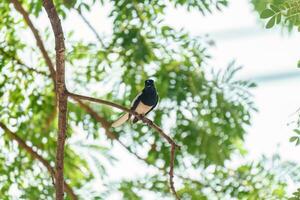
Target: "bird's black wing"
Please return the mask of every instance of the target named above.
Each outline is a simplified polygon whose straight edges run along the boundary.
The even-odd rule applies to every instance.
[[[131,108],[132,111],[135,111],[137,107],[141,101],[142,91],[140,94],[136,96],[136,97],[133,101]],[[134,123],[138,121],[139,120],[135,117],[134,116],[133,123]],[[131,118],[131,114],[129,114],[129,120]]]
[[[150,112],[156,107],[158,103],[159,97],[157,95],[157,101],[156,102],[151,108],[145,115],[146,115]]]
[[[131,110],[135,111],[135,109],[136,109],[138,105],[141,100],[141,97],[142,93],[141,93],[137,95],[133,101],[131,108]]]

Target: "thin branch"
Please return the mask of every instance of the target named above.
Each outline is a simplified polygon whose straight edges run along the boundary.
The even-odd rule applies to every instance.
[[[54,33],[55,39],[56,63],[56,67],[57,71],[56,76],[56,87],[58,107],[59,111],[58,116],[58,137],[57,141],[56,162],[56,200],[64,200],[64,171],[63,173],[64,165],[64,148],[66,136],[67,122],[67,104],[68,98],[67,91],[65,83],[65,48],[63,31],[61,23],[55,7],[52,0],[43,0],[43,6],[47,13],[49,19],[51,23],[52,29]]]
[[[139,119],[140,120],[141,120],[152,128],[156,130],[161,136],[167,140],[169,144],[175,144],[173,145],[177,148],[180,148],[180,146],[178,145],[166,134],[164,132],[159,126],[154,123],[149,119],[140,115],[134,111],[129,109],[125,107],[109,101],[104,100],[86,96],[76,94],[69,92],[68,91],[68,95],[71,97],[77,98],[79,99],[86,100],[97,103],[106,105],[117,108],[125,112],[127,112],[133,115]]]
[[[53,64],[48,53],[45,49],[45,47],[36,27],[33,24],[29,17],[29,16],[28,12],[24,9],[18,0],[11,0],[11,1],[14,5],[15,6],[17,11],[23,16],[26,22],[29,26],[36,40],[37,45],[40,50],[45,61],[50,71],[52,79],[53,79],[54,85],[56,84],[55,80],[56,74],[56,72]],[[100,123],[101,123],[104,128],[106,129],[106,133],[109,138],[112,138],[117,137],[110,131],[109,130],[110,124],[102,117],[98,115],[95,111],[86,104],[78,99],[73,98],[75,101],[79,103],[80,107],[81,107],[85,110]],[[101,44],[104,46],[104,44],[97,32],[84,16],[78,11],[78,12],[82,18],[89,27],[94,33]],[[30,70],[40,74],[48,76],[46,73],[36,70],[26,65],[20,60],[16,58],[15,60],[19,63],[18,64],[22,65],[26,67]]]
[[[94,34],[97,39],[101,44],[105,49],[105,45],[103,41],[100,36],[96,30],[86,18],[79,9],[76,9],[77,12],[81,18],[84,22]]]
[[[175,152],[176,148],[174,144],[172,144],[171,147],[170,165],[169,177],[170,185],[171,190],[173,194],[176,198],[177,200],[181,200],[180,199],[176,192],[174,185],[173,176],[174,178],[174,168]]]
[[[164,174],[168,174],[167,173],[164,168],[160,167],[157,166],[148,162],[147,159],[142,157],[130,149],[130,147],[128,146],[117,137],[110,129],[110,123],[103,117],[102,117],[87,104],[83,102],[78,98],[71,96],[70,96],[74,101],[78,103],[78,105],[82,108],[89,114],[98,122],[100,123],[105,130],[105,133],[107,136],[109,138],[116,141],[130,153],[132,154],[138,159],[146,163],[147,164],[152,166],[162,171],[163,171]],[[189,179],[181,175],[175,175],[183,179]],[[37,71],[39,74],[48,76],[48,75],[44,73],[40,73],[40,71]],[[29,67],[27,66],[25,65],[25,67]]]
[[[38,30],[34,26],[30,19],[28,14],[22,7],[18,0],[11,0],[15,7],[17,11],[19,11],[23,16],[26,22],[29,26],[33,33],[37,42],[38,47],[39,47],[46,62],[50,70],[51,76],[54,81],[55,89],[56,87],[56,78],[54,66],[51,60],[39,35]],[[162,129],[147,118],[139,116],[134,112],[124,107],[123,108],[112,105],[109,105],[118,108],[122,110],[130,113],[134,115],[145,123],[146,123],[157,131],[163,137],[171,144],[171,152],[170,175],[173,173],[174,164],[174,157],[175,149],[180,147],[167,135],[162,131]],[[74,96],[71,96],[74,100],[78,102],[81,107],[83,108],[92,116],[99,122],[100,122],[105,129],[108,137],[116,139],[119,143],[131,153],[135,155],[138,159],[146,161],[146,159],[144,159],[135,153],[121,141],[109,130],[109,125],[105,119],[101,117],[92,109],[87,105],[82,102],[78,99],[74,98]],[[97,38],[102,45],[105,46],[103,42],[98,34],[85,17],[79,12],[78,12],[81,17],[89,27],[94,33]],[[173,176],[170,176],[170,179],[171,189],[177,198],[176,192],[173,185]],[[92,102],[94,100],[88,99]],[[60,37],[64,35],[58,35]],[[53,5],[54,12],[55,9]],[[106,104],[104,102],[101,103]],[[39,73],[38,71],[35,72]],[[51,10],[48,11],[51,12]],[[57,51],[57,46],[56,49]],[[173,162],[172,160],[173,157]]]
[[[49,69],[51,78],[52,78],[54,86],[55,97],[55,101],[53,114],[56,114],[57,101],[56,92],[56,73],[54,65],[50,58],[50,57],[40,36],[39,33],[38,29],[35,27],[29,16],[29,13],[23,8],[21,3],[17,0],[10,0],[10,1],[14,6],[17,11],[22,15],[25,21],[29,27],[34,36],[37,45],[45,61],[45,62]],[[36,70],[23,63],[19,58],[15,58],[15,59],[17,62],[19,64],[26,67],[32,71],[36,71],[35,72],[43,75],[47,75],[47,74]],[[50,119],[54,119],[56,117],[52,115],[50,118]]]
[[[121,144],[122,142],[118,140],[114,133],[109,130],[110,126],[110,124],[106,119],[102,117],[87,104],[83,102],[79,99],[78,98],[70,97],[71,98],[76,102],[77,102],[80,107],[82,108],[93,117],[96,121],[100,123],[106,131],[105,133],[109,139],[116,139]],[[13,55],[5,54],[10,57],[18,63],[18,64],[23,66],[27,68],[28,70],[36,72],[38,74],[46,76],[50,77],[48,76],[50,75],[45,72],[37,70],[31,67],[30,67],[21,60],[20,59],[15,57]],[[56,111],[56,109],[55,109],[46,121],[47,121],[45,128],[46,130],[48,126],[49,127],[51,121],[54,120]],[[0,52],[3,53],[7,53],[1,50],[3,50],[4,49],[0,48]],[[125,144],[121,145],[124,146],[124,145]]]
[[[89,28],[93,33],[102,46],[103,48],[107,48],[100,36],[96,30],[92,25],[86,18],[82,13],[80,10],[81,9],[76,9],[76,10],[81,18],[84,22]],[[110,68],[112,68],[110,61],[107,62],[107,63]],[[100,61],[96,64],[98,65]]]
[[[176,192],[174,185],[173,176],[174,178],[174,166],[175,154],[175,150],[176,148],[180,149],[180,146],[178,145],[166,134],[163,131],[159,126],[154,123],[149,119],[140,115],[134,111],[122,106],[109,101],[104,100],[86,96],[76,94],[68,92],[68,95],[71,97],[89,101],[106,105],[117,108],[121,110],[129,113],[141,120],[149,126],[157,131],[162,137],[166,139],[171,146],[170,166],[169,174],[170,178],[170,188],[172,192],[176,198],[178,200],[180,199]],[[136,155],[139,159],[143,158],[139,157],[136,153]]]
[[[40,71],[36,69],[29,66],[23,62],[15,55],[10,54],[2,48],[0,48],[0,53],[7,56],[14,61],[19,65],[26,67],[27,69],[38,74],[40,74],[46,76],[47,76],[47,73],[42,71]]]
[[[28,153],[35,159],[42,163],[42,164],[49,172],[52,178],[55,179],[55,171],[51,166],[49,162],[41,156],[29,146],[26,144],[27,143],[15,133],[10,130],[6,125],[0,122],[0,127],[8,134],[9,138],[10,138],[18,143],[18,145],[22,148]],[[77,200],[78,198],[70,186],[64,181],[65,191],[69,196],[72,200]]]
[[[78,98],[71,96],[69,97],[73,99],[77,102],[78,102],[81,107],[88,113],[98,122],[102,125],[105,130],[105,133],[107,136],[109,138],[116,141],[122,146],[130,153],[140,160],[142,160],[148,164],[149,164],[146,159],[143,158],[136,153],[134,152],[124,143],[110,130],[111,123],[110,123],[103,117],[102,117],[90,107],[86,104],[84,103]]]
[[[54,85],[56,82],[55,69],[53,64],[48,54],[40,36],[38,31],[33,24],[31,20],[27,11],[22,7],[21,3],[17,0],[10,0],[13,4],[15,8],[23,17],[25,21],[28,25],[32,32],[36,40],[37,45],[39,48],[44,58],[46,63],[49,68],[51,75],[52,78],[54,82]]]
[[[106,119],[102,117],[90,107],[86,104],[82,102],[79,98],[73,97],[69,97],[71,98],[78,102],[79,105],[88,113],[97,121],[101,123],[101,124],[105,130],[105,132],[108,138],[113,139],[117,139],[117,138],[114,133],[113,133],[109,130],[110,124],[109,122],[105,120]]]

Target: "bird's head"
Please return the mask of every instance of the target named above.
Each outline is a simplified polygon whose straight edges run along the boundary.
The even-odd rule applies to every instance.
[[[154,81],[151,79],[149,79],[145,81],[145,88],[149,88],[154,86]]]

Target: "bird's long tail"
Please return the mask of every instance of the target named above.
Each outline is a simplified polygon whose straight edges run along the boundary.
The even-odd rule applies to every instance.
[[[117,127],[121,125],[126,122],[129,118],[129,113],[127,113],[123,115],[118,119],[114,122],[112,123],[112,127]]]

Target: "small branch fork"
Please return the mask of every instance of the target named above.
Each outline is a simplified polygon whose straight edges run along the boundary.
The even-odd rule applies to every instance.
[[[176,198],[178,200],[180,199],[177,194],[174,185],[173,176],[174,178],[174,169],[175,151],[176,149],[180,149],[180,146],[176,144],[172,138],[171,138],[166,134],[164,132],[160,127],[151,121],[151,120],[144,116],[142,116],[134,111],[122,106],[109,101],[104,100],[86,96],[76,94],[68,92],[68,96],[72,97],[75,99],[85,100],[90,101],[96,103],[102,104],[117,108],[125,112],[127,112],[133,115],[146,124],[157,131],[161,136],[167,140],[167,141],[171,146],[170,167],[169,174],[170,178],[169,180],[170,184],[170,188],[172,192]],[[139,160],[140,159],[142,158],[138,156]]]

